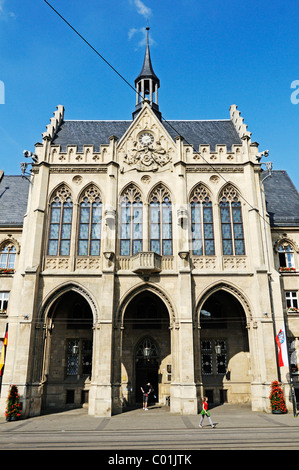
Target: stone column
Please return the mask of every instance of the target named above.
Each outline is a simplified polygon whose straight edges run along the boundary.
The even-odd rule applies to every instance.
[[[32,384],[32,345],[34,341],[37,310],[37,296],[42,258],[43,239],[48,190],[49,170],[49,165],[43,161],[36,167],[30,185],[27,212],[24,218],[22,245],[18,270],[15,274],[13,288],[10,294],[8,316],[8,340],[5,369],[2,384],[0,407],[0,413],[5,412],[7,394],[11,384],[17,384],[23,407],[23,417],[40,414],[41,400],[37,387]]]
[[[172,384],[171,389],[171,411],[183,414],[197,414],[197,400],[196,387],[194,377],[194,341],[192,293],[192,284],[189,255],[188,232],[188,213],[185,164],[182,160],[183,154],[182,140],[179,136],[177,139],[177,153],[179,161],[175,162],[176,176],[177,181],[176,188],[176,210],[173,214],[173,219],[177,221],[177,240],[174,240],[174,249],[178,254],[178,270],[177,289],[179,293],[177,307],[177,312],[176,327],[173,333],[174,340],[172,346],[172,353],[175,360],[175,370],[176,368],[175,380]]]
[[[116,228],[117,192],[118,165],[115,161],[111,161],[108,167],[107,177],[109,180],[107,186],[109,189],[106,195],[105,220],[103,247],[103,265],[100,294],[99,302],[100,310],[98,323],[95,328],[94,337],[93,364],[92,383],[91,383],[89,399],[89,414],[97,416],[111,416],[113,407],[112,400],[112,351],[114,299],[114,281],[116,240],[117,226]],[[115,160],[115,153],[116,139],[113,135],[110,140],[112,158]]]

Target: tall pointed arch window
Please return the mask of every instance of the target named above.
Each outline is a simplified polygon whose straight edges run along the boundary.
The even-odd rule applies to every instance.
[[[192,255],[215,255],[213,220],[212,204],[209,192],[207,190],[203,185],[200,185],[195,188],[190,197],[191,215],[192,248]]]
[[[143,249],[143,207],[141,195],[140,191],[133,185],[129,185],[120,196],[120,210],[121,214],[120,217],[121,221],[120,226],[120,254],[123,256],[128,256],[136,254]]]
[[[53,256],[68,256],[70,253],[71,230],[72,222],[73,204],[70,189],[64,185],[57,189],[57,190],[52,197],[50,204],[50,222],[48,242],[48,255]]]
[[[223,190],[220,196],[220,200],[219,204],[220,208],[223,255],[245,255],[245,247],[243,226],[241,204],[237,190],[232,185],[228,185]]]
[[[80,199],[79,229],[78,236],[78,256],[99,256],[101,248],[102,211],[102,201],[99,190],[93,185],[91,185],[84,192]]]
[[[150,199],[150,250],[161,255],[172,255],[173,251],[172,246],[172,205],[169,192],[163,185],[159,185],[152,193]]]

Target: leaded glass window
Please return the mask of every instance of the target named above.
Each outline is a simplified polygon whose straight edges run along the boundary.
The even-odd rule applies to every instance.
[[[79,373],[79,340],[73,339],[75,340],[68,340],[67,349],[67,375],[70,376],[78,375]]]
[[[202,369],[202,373],[205,375],[210,375],[213,373],[212,356],[212,342],[210,341],[202,341],[201,344],[201,351]]]
[[[226,373],[227,365],[227,359],[226,340],[214,340],[205,340],[201,341],[201,352],[202,374],[205,375],[222,375]]]
[[[150,199],[150,250],[161,255],[172,255],[172,205],[169,192],[163,185],[159,185],[152,193]]]
[[[215,255],[214,238],[212,204],[210,199],[210,195],[207,190],[203,185],[199,185],[193,192],[190,199],[191,211],[191,221],[192,243],[192,255]]]
[[[50,206],[50,222],[48,244],[48,255],[55,256],[68,256],[70,253],[70,245],[72,221],[73,205],[70,191],[64,184],[55,193],[52,198]]]
[[[86,189],[86,190],[81,197],[80,202],[79,227],[78,242],[78,256],[99,256],[101,247],[102,212],[102,202],[100,194],[97,188],[93,185]]]
[[[241,203],[236,189],[231,184],[222,191],[219,204],[220,209],[222,241],[223,255],[245,255],[245,247],[243,227]]]
[[[90,340],[80,339],[68,339],[67,342],[67,359],[66,374],[67,376],[90,375],[92,368],[92,343]]]
[[[120,254],[123,256],[128,256],[136,254],[143,250],[143,205],[140,191],[133,185],[129,185],[122,194],[120,200]]]

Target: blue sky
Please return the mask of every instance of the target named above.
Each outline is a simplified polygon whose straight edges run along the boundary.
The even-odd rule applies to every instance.
[[[299,0],[108,0],[48,0],[102,55],[132,86],[141,69],[144,55],[144,29],[149,20],[153,69],[160,79],[159,105],[164,119],[229,119],[229,105],[237,104],[252,136],[252,140],[260,143],[260,150],[269,149],[273,168],[287,170],[298,190],[299,186],[299,67]],[[55,14],[43,0],[0,0],[0,85],[5,84],[4,100],[0,98],[0,167],[7,174],[19,174],[24,149],[34,151],[34,144],[41,141],[43,133],[58,104],[65,106],[65,119],[118,120],[131,119],[135,104],[134,91],[125,83]]]

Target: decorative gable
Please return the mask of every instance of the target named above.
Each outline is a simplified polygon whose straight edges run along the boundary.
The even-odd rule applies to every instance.
[[[176,145],[146,101],[142,110],[138,116],[118,143],[118,158],[124,172],[135,169],[135,170],[143,172],[164,170],[172,166],[175,154]]]

